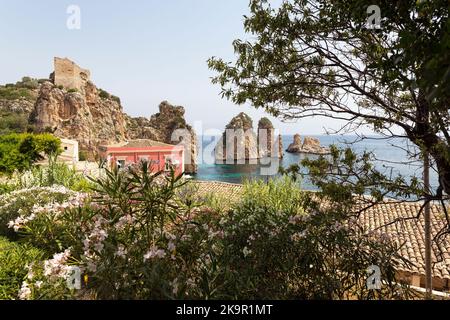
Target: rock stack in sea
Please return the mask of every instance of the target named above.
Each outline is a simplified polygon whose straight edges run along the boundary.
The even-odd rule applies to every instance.
[[[281,135],[278,135],[277,140],[278,141],[274,141],[274,136],[275,130],[273,124],[268,118],[264,117],[259,120],[258,125],[258,136],[259,156],[260,158],[267,157],[276,157],[281,158],[283,157],[283,153]]]
[[[216,162],[220,163],[226,161],[233,161],[257,159],[259,158],[258,149],[258,143],[257,136],[253,130],[253,120],[246,114],[242,112],[236,116],[227,124],[224,132],[221,138],[218,142],[215,148],[215,156]]]
[[[321,146],[320,142],[317,138],[311,137],[305,137],[303,143],[299,134],[295,134],[293,138],[293,143],[290,144],[286,150],[287,152],[292,153],[298,153],[321,154],[330,154],[330,149],[326,147]]]
[[[267,118],[261,118],[258,124],[258,132],[254,133],[252,119],[246,114],[241,112],[228,123],[222,136],[215,148],[215,155],[216,163],[222,163],[226,161],[238,161],[259,159],[265,157],[283,157],[283,152],[281,138],[280,134],[274,144],[274,136],[275,130],[271,121]]]

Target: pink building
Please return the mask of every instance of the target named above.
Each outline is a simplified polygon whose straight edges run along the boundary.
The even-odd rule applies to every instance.
[[[178,176],[184,172],[184,147],[182,146],[167,144],[151,140],[143,139],[138,139],[102,147],[103,155],[107,160],[109,166],[117,166],[123,168],[129,165],[136,164],[143,160],[150,162],[152,166],[151,167],[154,172],[161,171],[170,171],[170,166],[175,167],[175,172]]]

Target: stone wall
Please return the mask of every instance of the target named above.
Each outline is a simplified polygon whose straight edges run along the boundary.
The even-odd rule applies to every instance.
[[[66,58],[62,58],[54,57],[54,84],[57,86],[62,86],[67,89],[77,89],[79,92],[83,89],[86,83],[90,78],[90,71],[86,69],[80,67],[72,61]]]

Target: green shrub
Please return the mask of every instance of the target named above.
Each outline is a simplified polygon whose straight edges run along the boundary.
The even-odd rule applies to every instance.
[[[7,112],[5,113],[0,113],[0,135],[12,133],[22,133],[27,131],[28,127],[28,118],[27,114],[23,113],[11,113]]]
[[[37,79],[33,79],[29,77],[24,77],[23,76],[22,81],[17,82],[16,85],[17,87],[31,89],[38,89],[39,87],[39,83]]]
[[[0,195],[2,195],[13,191],[17,188],[16,187],[14,184],[6,182],[0,182]]]
[[[112,95],[109,97],[114,101],[116,101],[120,106],[121,102],[121,101],[119,97]]]
[[[106,91],[100,88],[97,90],[99,90],[99,94],[100,98],[104,99],[108,99],[110,98],[110,94]]]
[[[26,278],[28,271],[26,266],[43,259],[43,253],[39,250],[28,245],[9,242],[7,239],[0,237],[0,300],[13,299],[19,299],[18,294],[23,282]]]
[[[65,163],[57,161],[55,156],[50,156],[49,159],[48,165],[41,165],[32,167],[31,169],[25,172],[13,175],[11,179],[18,188],[49,187],[56,185],[62,186],[75,191],[88,191],[93,185],[83,174],[79,173],[73,168],[70,167]]]
[[[395,282],[395,267],[398,261],[398,246],[393,242],[368,235],[356,219],[350,219],[350,212],[342,211],[340,207],[329,206],[325,208],[315,201],[313,196],[301,192],[296,184],[286,179],[282,179],[265,184],[261,182],[246,183],[242,200],[228,215],[224,215],[214,228],[222,229],[224,236],[218,239],[215,245],[219,248],[214,259],[219,267],[216,272],[209,271],[209,279],[223,279],[215,291],[216,297],[222,298],[253,299],[341,299],[402,298],[406,293],[399,288]],[[383,289],[376,292],[366,289],[366,268],[372,264],[378,265],[382,271],[382,278],[386,281]]]
[[[86,151],[82,150],[80,150],[79,153],[79,161],[87,161],[88,159],[88,153]]]
[[[11,174],[15,171],[22,171],[30,168],[33,163],[43,159],[43,154],[47,155],[61,153],[60,145],[61,143],[59,139],[50,134],[37,134],[27,133],[15,134],[16,133],[0,136],[0,172]]]
[[[78,92],[78,89],[74,88],[69,89],[67,92],[70,93],[74,93]]]
[[[23,98],[29,101],[34,101],[35,99],[29,89],[25,88],[19,88],[15,86],[13,87],[4,87],[0,86],[0,99],[10,100],[14,100]]]

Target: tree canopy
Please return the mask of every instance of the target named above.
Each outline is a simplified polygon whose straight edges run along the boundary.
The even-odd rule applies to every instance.
[[[61,141],[56,137],[48,133],[42,134],[34,134],[28,133],[18,134],[17,133],[0,136],[0,172],[2,172],[10,174],[17,170],[22,171],[30,168],[34,162],[44,159],[45,155],[50,155],[57,154],[61,151],[60,148]]]
[[[405,137],[419,147],[420,151],[429,153],[439,174],[440,187],[435,193],[450,192],[450,110],[450,4],[447,0],[421,1],[412,0],[392,1],[355,0],[343,1],[315,0],[289,0],[276,7],[271,6],[267,0],[250,0],[251,14],[244,19],[245,31],[251,35],[250,41],[235,40],[233,45],[237,58],[235,62],[226,62],[219,58],[213,57],[208,61],[209,67],[217,72],[212,82],[221,85],[223,96],[239,104],[250,102],[255,108],[263,108],[269,113],[282,119],[297,119],[314,116],[321,116],[344,120],[345,125],[339,130],[352,131],[365,124],[386,137]],[[381,16],[379,28],[368,28],[367,24],[371,13],[368,8],[375,3],[380,9]]]

